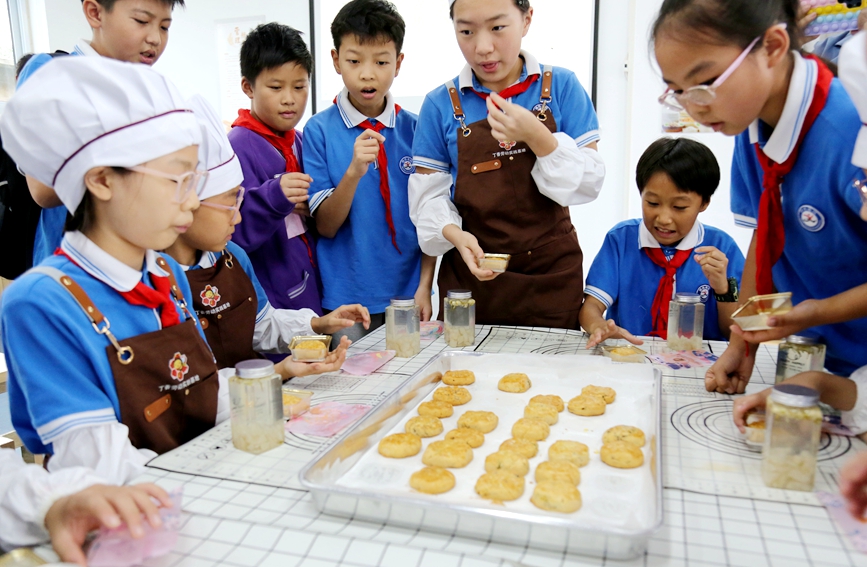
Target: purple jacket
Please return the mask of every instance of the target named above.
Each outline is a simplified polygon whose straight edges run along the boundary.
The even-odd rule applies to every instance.
[[[317,270],[311,262],[306,245],[301,237],[288,238],[284,218],[293,211],[294,205],[284,196],[278,176],[286,171],[286,160],[266,139],[244,127],[233,127],[228,136],[233,148],[240,160],[244,176],[243,186],[246,190],[242,207],[242,221],[237,225],[232,240],[247,252],[259,280],[271,304],[278,309],[294,309],[309,308],[321,315],[321,285]],[[296,155],[300,164],[301,132],[296,135]],[[308,231],[306,237],[315,251],[313,238]]]

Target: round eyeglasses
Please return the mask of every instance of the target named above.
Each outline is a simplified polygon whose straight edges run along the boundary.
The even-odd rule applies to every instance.
[[[240,214],[240,208],[243,201],[245,190],[243,187],[239,187],[236,198],[235,205],[231,206],[214,203],[202,200],[199,205],[215,209],[223,210],[232,212],[231,223],[235,223],[238,219]]]
[[[144,174],[171,180],[177,183],[175,202],[182,203],[188,199],[191,193],[199,193],[204,186],[208,176],[208,172],[199,170],[186,172],[180,175],[171,174],[158,170],[141,166],[131,166],[124,169]]]

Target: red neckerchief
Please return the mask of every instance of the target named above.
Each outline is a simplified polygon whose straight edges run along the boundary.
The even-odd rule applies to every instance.
[[[171,286],[168,277],[160,276],[151,273],[150,278],[155,288],[150,288],[140,280],[132,290],[127,292],[118,292],[128,303],[159,310],[162,327],[167,328],[179,324],[180,320],[171,292]],[[54,255],[64,256],[74,264],[81,267],[77,262],[62,250],[58,248]]]
[[[286,172],[300,172],[300,167],[294,152],[294,146],[296,133],[294,129],[286,132],[281,136],[276,134],[262,122],[253,117],[250,111],[246,109],[240,109],[238,112],[238,118],[233,122],[232,127],[244,127],[258,134],[263,137],[276,149],[282,154],[286,162]]]
[[[669,262],[661,248],[644,248],[644,250],[653,263],[663,268],[665,272],[659,282],[656,294],[653,301],[651,312],[653,323],[653,328],[649,336],[657,336],[667,340],[669,305],[672,298],[674,286],[674,277],[678,268],[682,266],[691,256],[693,249],[685,250],[678,250]]]
[[[265,138],[284,158],[286,162],[286,173],[300,172],[301,169],[294,152],[294,148],[296,133],[294,129],[286,132],[281,136],[276,134],[262,122],[253,117],[250,111],[246,109],[239,109],[238,118],[233,122],[232,127],[244,127]],[[316,266],[311,244],[306,234],[300,234],[299,236],[305,244],[311,265]]]
[[[394,224],[391,207],[391,201],[388,168],[388,161],[384,143],[379,145],[377,159],[378,167],[380,175],[380,193],[385,205],[385,211],[386,221],[393,246],[402,255],[396,240],[396,230]],[[358,128],[375,130],[379,134],[386,126],[381,120],[374,125],[369,118],[358,124]],[[402,108],[399,105],[395,103],[395,118]]]
[[[530,86],[538,80],[540,76],[539,74],[534,74],[528,76],[524,81],[515,84],[498,93],[503,98],[508,100],[509,99],[525,92],[530,88]],[[473,89],[472,91],[478,96],[484,100],[489,99],[489,93],[480,92]]]
[[[757,143],[753,145],[763,172],[763,192],[760,199],[757,229],[757,263],[756,278],[757,292],[761,295],[773,293],[774,289],[772,269],[782,254],[785,242],[784,222],[781,199],[781,185],[785,177],[793,168],[797,160],[801,143],[826,104],[833,75],[823,62],[814,56],[805,54],[804,58],[816,61],[818,68],[818,75],[812,101],[809,108],[796,145],[786,161],[782,164],[778,164],[765,155]]]

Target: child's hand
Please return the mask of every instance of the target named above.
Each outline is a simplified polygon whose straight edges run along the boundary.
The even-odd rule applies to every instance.
[[[308,192],[312,178],[304,173],[293,172],[282,175],[280,179],[280,184],[284,194],[291,203],[295,204],[301,203],[307,201],[309,197]]]
[[[750,356],[746,355],[745,347],[742,343],[739,348],[730,344],[715,363],[706,372],[705,381],[706,391],[731,394],[743,393],[750,379],[755,361],[754,349],[750,351]]]
[[[761,331],[744,331],[737,325],[731,325],[732,333],[742,336],[747,341],[754,344],[767,341],[783,339],[789,336],[797,334],[807,328],[824,324],[819,318],[821,311],[821,305],[820,300],[810,299],[797,304],[789,313],[769,317],[768,324],[772,329]]]
[[[102,526],[110,529],[125,524],[133,538],[143,538],[142,515],[146,517],[149,524],[154,528],[160,528],[162,524],[157,505],[152,499],[156,499],[162,507],[172,507],[172,501],[164,490],[154,484],[141,484],[136,486],[125,487],[98,485],[92,486],[75,494],[58,499],[49,509],[45,517],[45,525],[49,533],[54,548],[62,561],[86,566],[86,559],[82,547],[89,532]]]
[[[370,325],[370,317],[369,310],[361,305],[357,304],[351,305],[343,305],[322,317],[316,317],[311,320],[311,328],[318,334],[332,334],[348,327],[361,322],[366,330]]]
[[[724,253],[715,247],[711,246],[703,246],[695,249],[694,259],[701,267],[703,273],[711,286],[716,293],[720,295],[724,295],[728,292],[729,286],[727,276],[728,259]]]
[[[298,377],[339,371],[345,361],[347,353],[347,348],[351,345],[351,341],[343,335],[337,349],[328,353],[325,360],[321,362],[309,363],[293,361],[291,355],[275,365],[275,371],[280,374],[284,381],[293,377]]]
[[[862,520],[867,506],[867,453],[859,453],[850,459],[843,467],[840,472],[840,480],[839,485],[840,493],[847,502],[849,511],[857,520]]]
[[[765,408],[767,399],[774,388],[768,388],[758,393],[744,396],[734,401],[733,408],[733,421],[741,433],[745,433],[746,423],[746,416],[752,410]]]
[[[420,309],[420,321],[430,321],[432,314],[431,289],[424,286],[420,286],[415,293],[414,298],[416,304]]]
[[[385,137],[371,129],[366,129],[362,134],[357,137],[354,145],[353,156],[351,163],[349,167],[349,172],[355,177],[359,178],[365,175],[369,169],[369,165],[376,161],[379,151],[380,144],[385,142]]]
[[[472,274],[481,281],[489,281],[494,279],[500,274],[489,270],[484,270],[479,267],[478,260],[484,257],[484,253],[479,245],[475,236],[470,233],[462,230],[455,244],[456,248]]]
[[[539,139],[543,137],[550,138],[553,144],[552,152],[556,147],[557,143],[550,131],[532,112],[518,105],[509,102],[493,92],[487,99],[488,121],[492,129],[492,136],[499,141],[517,141],[525,142],[535,150]]]
[[[609,319],[588,332],[589,338],[587,344],[587,349],[592,348],[607,339],[612,338],[618,339],[622,338],[635,345],[642,345],[643,341],[639,339],[625,329],[618,327],[612,319]]]

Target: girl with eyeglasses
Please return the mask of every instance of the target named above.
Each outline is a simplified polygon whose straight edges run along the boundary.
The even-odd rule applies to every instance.
[[[2,340],[9,370],[8,387],[13,425],[30,452],[50,455],[48,471],[78,466],[88,467],[109,484],[123,484],[138,476],[148,460],[202,434],[228,415],[228,389],[221,386],[214,357],[191,310],[192,298],[184,273],[175,261],[156,252],[168,247],[189,228],[207,172],[197,170],[201,129],[192,111],[165,77],[147,67],[100,58],[69,57],[52,60],[16,92],[0,119],[4,148],[27,174],[54,188],[68,210],[74,212],[58,251],[14,282],[2,297]]]
[[[217,112],[200,96],[195,96],[188,102],[201,124],[203,141],[199,148],[200,161],[208,168],[208,179],[200,195],[201,207],[195,211],[192,225],[165,251],[183,266],[192,291],[193,306],[215,357],[219,368],[234,367],[238,362],[259,357],[259,353],[285,353],[292,338],[297,335],[330,334],[360,322],[366,327],[370,322],[368,310],[360,305],[341,306],[322,318],[310,309],[290,310],[273,308],[255,274],[249,258],[242,248],[230,241],[236,225],[241,221],[240,208],[245,190],[240,185],[243,179],[240,161],[233,151]],[[284,379],[339,370],[345,358],[349,340],[345,339],[322,363],[293,362],[290,356],[275,364],[275,369]]]
[[[731,202],[737,225],[755,230],[745,263],[741,301],[758,294],[792,291],[795,312],[813,312],[816,317],[801,317],[797,326],[783,325],[784,319],[765,337],[780,338],[796,332],[814,337],[827,345],[826,367],[833,372],[847,375],[867,362],[867,346],[862,339],[867,331],[867,318],[844,322],[828,321],[821,304],[810,300],[836,301],[837,297],[867,280],[867,256],[854,252],[867,246],[867,225],[860,219],[861,199],[851,185],[864,173],[850,162],[861,122],[857,110],[841,84],[819,59],[798,53],[797,0],[664,0],[652,32],[656,59],[668,88],[659,102],[685,110],[697,121],[736,139],[732,171]],[[706,375],[707,390],[742,394],[753,372],[755,345],[747,342],[736,325],[729,347]]]

